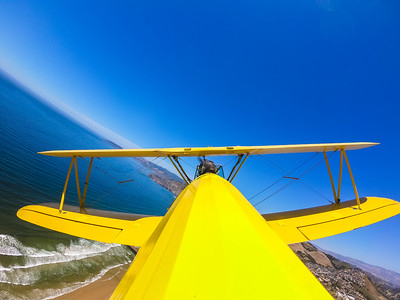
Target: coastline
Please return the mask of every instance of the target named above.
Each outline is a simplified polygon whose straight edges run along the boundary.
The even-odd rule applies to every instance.
[[[81,300],[105,300],[109,299],[124,275],[131,264],[127,264],[116,269],[112,269],[105,273],[103,277],[89,284],[71,292],[61,295],[52,299],[61,300],[68,300],[72,299]]]

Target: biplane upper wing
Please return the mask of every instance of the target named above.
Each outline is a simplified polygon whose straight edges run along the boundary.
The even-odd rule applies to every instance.
[[[379,143],[360,142],[355,143],[336,143],[314,144],[284,145],[262,146],[243,146],[221,147],[178,148],[139,149],[115,149],[93,150],[62,150],[39,152],[39,154],[61,157],[71,157],[75,156],[86,157],[157,157],[176,156],[180,157],[233,155],[242,154],[256,155],[267,154],[301,153],[308,152],[325,152],[341,150],[356,150],[377,145]]]
[[[288,244],[302,242],[322,238],[342,233],[372,224],[396,215],[400,213],[400,203],[390,199],[374,197],[360,198],[360,209],[356,200],[345,201],[340,203],[287,212],[267,214],[262,215],[267,222],[283,239]]]
[[[117,213],[110,212],[112,217],[107,217],[91,214],[99,212],[89,211],[86,213],[80,213],[72,211],[73,207],[66,205],[66,210],[60,210],[52,207],[40,205],[31,205],[20,208],[16,215],[21,219],[45,228],[83,238],[109,243],[115,243],[140,247],[147,241],[159,223],[162,217]]]

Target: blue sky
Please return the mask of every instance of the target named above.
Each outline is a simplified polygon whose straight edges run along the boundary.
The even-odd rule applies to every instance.
[[[0,67],[25,85],[53,103],[84,115],[121,136],[142,147],[253,145],[362,141],[381,142],[380,146],[348,153],[360,195],[381,196],[400,200],[399,156],[400,140],[398,116],[400,109],[400,3],[395,1],[156,1],[101,3],[97,1],[2,1],[0,5]],[[400,216],[378,224],[316,242],[322,247],[400,272],[400,262],[398,258]],[[296,183],[256,207],[263,212],[327,204],[326,197],[332,197],[326,167],[322,164],[304,177],[304,183],[312,187],[312,191],[304,185]],[[284,174],[274,164],[289,171],[309,157],[303,154],[251,158],[235,180],[237,186],[248,199]],[[349,178],[345,177],[346,183],[342,199],[354,199]],[[252,199],[253,204],[274,191],[269,190],[258,198]],[[304,170],[316,163],[322,157],[316,157]],[[337,154],[331,159],[337,162]],[[190,166],[197,163],[189,160]]]

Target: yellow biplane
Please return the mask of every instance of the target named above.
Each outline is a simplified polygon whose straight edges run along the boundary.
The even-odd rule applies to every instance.
[[[375,143],[331,143],[321,144],[271,146],[150,149],[84,150],[50,151],[39,154],[72,158],[59,206],[43,205],[31,205],[21,208],[17,214],[21,219],[46,228],[80,237],[107,243],[116,243],[140,247],[137,256],[112,295],[111,299],[331,299],[330,295],[287,245],[293,243],[313,240],[345,232],[380,221],[400,213],[400,203],[389,199],[374,197],[359,197],[346,153],[346,151],[360,149],[376,145]],[[331,205],[286,212],[261,215],[231,183],[249,155],[257,155],[301,152],[319,152],[324,154],[335,200]],[[136,215],[85,209],[85,199],[90,172],[94,157],[168,157],[187,185],[172,204],[165,216]],[[191,180],[179,162],[178,157],[205,157],[223,155],[238,156],[238,160],[225,180],[221,175],[221,167],[204,158],[197,168],[195,180]],[[355,200],[340,202],[341,179],[344,159],[347,165],[355,194]],[[73,165],[75,169],[80,207],[64,205],[65,194]],[[340,151],[340,168],[338,186],[336,191],[326,152]],[[91,157],[83,193],[80,192],[77,164],[78,157]]]

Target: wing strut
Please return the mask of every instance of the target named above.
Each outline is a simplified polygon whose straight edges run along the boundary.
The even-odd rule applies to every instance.
[[[82,199],[80,189],[79,179],[78,170],[77,162],[77,158],[76,156],[74,160],[75,168],[76,185],[77,186],[78,198],[80,206],[81,208],[82,206]]]
[[[71,161],[67,175],[66,180],[64,186],[63,192],[61,198],[59,209],[60,214],[62,211],[63,206],[66,192],[69,180],[70,175],[74,161],[76,160],[76,156],[73,156],[71,160]]]
[[[81,210],[85,209],[84,208],[85,201],[88,184],[89,179],[93,162],[94,157],[91,157],[87,175],[86,178],[84,190],[83,194],[82,196],[80,190],[79,179],[77,161],[77,156],[73,156],[70,164],[66,179],[64,186],[63,192],[61,198],[59,209],[60,214],[62,212],[67,188],[70,176],[72,170],[72,166],[75,165],[75,172],[77,189],[80,207]]]
[[[350,166],[345,150],[343,148],[342,152],[343,151],[344,158],[345,158],[349,173],[349,174],[351,178],[355,194],[357,202],[358,208],[361,209],[360,206],[360,201],[357,189],[355,183],[354,179]]]
[[[239,154],[238,157],[238,159],[236,163],[232,169],[228,177],[227,178],[228,181],[230,181],[230,178],[232,175],[237,166],[240,162],[243,156],[243,154]]]
[[[246,160],[248,158],[249,154],[250,153],[246,153],[246,155],[244,159],[243,160],[242,159],[243,155],[244,154],[240,154],[238,158],[238,160],[235,165],[231,171],[231,172],[227,179],[230,182],[232,182],[235,177]],[[237,169],[236,168],[238,164],[239,164],[241,160],[243,161],[241,163]],[[232,175],[235,170],[236,169],[236,171],[232,177]]]
[[[335,187],[333,179],[332,174],[329,163],[328,158],[326,154],[326,152],[323,152],[324,157],[327,167],[328,172],[329,174],[330,180],[332,187],[335,202],[337,205],[340,201],[339,197],[337,196]],[[342,165],[341,164],[340,169],[342,169]],[[342,151],[341,153],[341,158],[342,156]],[[341,175],[340,173],[340,177],[341,179]],[[342,159],[341,162],[342,164]],[[338,193],[339,195],[339,190]]]
[[[189,185],[191,181],[190,179],[179,162],[178,157],[176,156],[172,156],[172,159],[170,155],[168,155],[168,157],[173,165],[187,185]],[[176,165],[175,163],[176,161]],[[178,167],[179,165],[179,169]]]
[[[81,203],[80,207],[83,208],[84,208],[85,201],[86,195],[88,184],[89,179],[94,158],[92,156],[90,162],[87,175],[85,183],[84,193],[83,194]]]
[[[360,205],[360,201],[358,193],[353,175],[351,169],[346,153],[344,149],[340,149],[340,165],[339,176],[338,189],[336,194],[336,189],[334,183],[332,174],[328,159],[328,158],[325,151],[323,152],[328,171],[335,201],[336,205],[340,203],[340,194],[342,177],[343,161],[343,157],[345,158],[349,173],[352,183],[355,194],[357,204],[359,209],[361,209]]]

